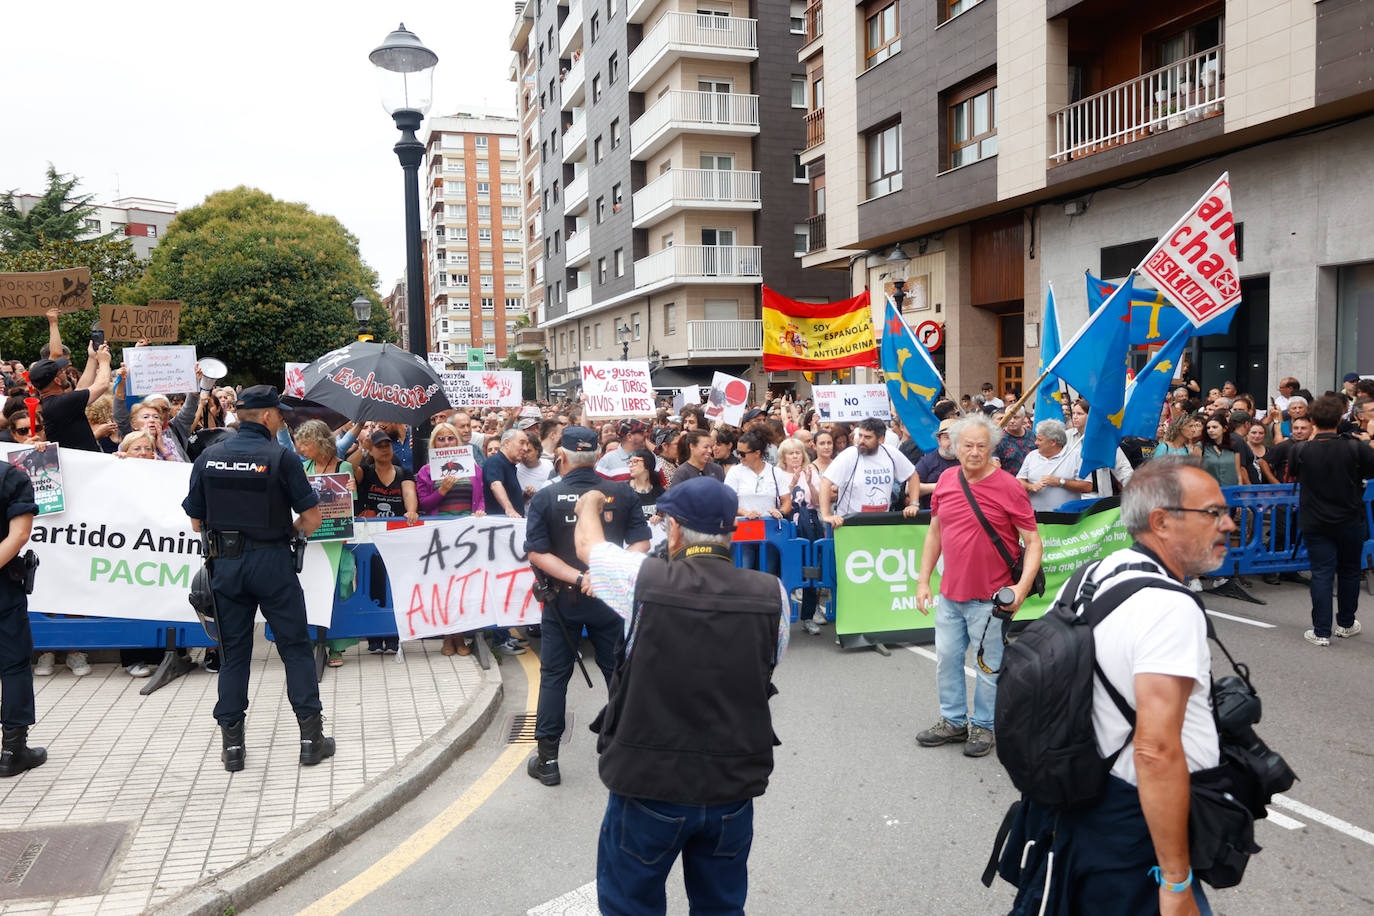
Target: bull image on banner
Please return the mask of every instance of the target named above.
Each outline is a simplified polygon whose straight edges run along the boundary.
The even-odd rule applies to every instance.
[[[848,300],[823,304],[802,303],[783,297],[764,285],[762,310],[763,328],[763,369],[768,372],[790,370],[816,371],[859,366],[878,366],[878,353],[868,292]]]

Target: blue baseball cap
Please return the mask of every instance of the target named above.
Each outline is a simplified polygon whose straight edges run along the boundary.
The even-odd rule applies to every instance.
[[[268,408],[289,409],[280,399],[279,391],[275,386],[257,385],[244,389],[237,399],[236,404],[236,409],[261,409]]]
[[[683,527],[706,534],[727,534],[735,529],[738,510],[738,498],[737,493],[712,477],[701,476],[676,484],[659,497],[657,504],[658,511],[678,521]]]
[[[595,431],[586,427],[576,426],[569,426],[564,429],[560,439],[560,448],[570,452],[587,452],[596,451],[599,446],[599,436]]]

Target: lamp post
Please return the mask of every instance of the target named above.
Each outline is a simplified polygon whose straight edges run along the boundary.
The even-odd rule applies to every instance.
[[[622,324],[616,331],[618,339],[622,347],[622,361],[627,361],[628,357],[628,348],[632,331],[628,324]]]
[[[371,341],[375,338],[369,333],[368,324],[373,303],[365,296],[360,294],[351,304],[352,311],[358,323],[358,332],[357,337],[358,341]]]

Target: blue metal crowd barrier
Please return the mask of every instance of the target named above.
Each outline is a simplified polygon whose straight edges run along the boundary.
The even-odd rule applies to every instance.
[[[1247,485],[1222,488],[1228,506],[1232,507],[1239,534],[1239,543],[1229,548],[1225,561],[1210,575],[1217,576],[1292,572],[1308,569],[1307,551],[1297,529],[1297,486],[1293,484],[1280,485]]]

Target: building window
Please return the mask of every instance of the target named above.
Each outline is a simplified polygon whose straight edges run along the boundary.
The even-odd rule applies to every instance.
[[[597,271],[599,283],[604,285],[608,280],[607,263],[606,258],[602,257],[597,259]]]
[[[521,310],[522,306],[522,299],[518,297],[507,297],[505,300],[505,308],[508,312]]]
[[[499,139],[499,149],[504,152],[516,152],[518,149],[516,138],[512,136],[504,136]]]
[[[614,53],[610,55],[608,62],[608,85],[614,85],[619,73],[619,65],[618,54]]]
[[[477,208],[477,214],[479,222],[490,222],[491,218],[491,205],[479,205]]]
[[[879,64],[901,50],[898,14],[898,2],[894,1],[878,8],[866,18],[866,69]]]
[[[480,299],[480,306],[483,313],[490,313],[494,312],[495,304],[495,299],[492,297],[484,297]]]
[[[478,196],[484,197],[490,195],[490,182],[476,182],[476,192]]]
[[[897,122],[868,134],[866,138],[867,156],[867,198],[873,198],[900,189],[902,185],[901,156],[901,123]]]
[[[447,217],[457,219],[466,220],[466,205],[460,204],[445,204],[445,212]]]
[[[518,183],[514,182],[501,182],[500,187],[501,197],[517,197],[519,193]]]
[[[791,82],[791,104],[793,108],[805,109],[807,107],[805,96],[805,79],[802,77],[792,77]]]
[[[593,142],[593,164],[601,162],[603,158],[602,137],[598,135]]]
[[[479,242],[484,241],[489,243],[492,238],[492,230],[489,228],[478,228],[478,238]]]
[[[596,348],[599,349],[602,347],[602,324],[599,322],[594,325],[594,343]]]
[[[943,22],[956,16],[980,2],[980,0],[943,0],[947,12]]]
[[[461,287],[467,287],[469,284],[469,274],[464,273],[460,274],[455,274],[451,275],[453,285]]]
[[[599,36],[600,32],[600,25],[599,12],[594,12],[591,17],[590,22],[590,29],[591,41],[595,42]]]
[[[615,183],[612,189],[613,212],[619,212],[623,204],[622,185],[619,183]]]
[[[476,136],[474,139],[474,145],[476,149],[488,149],[488,136]]]
[[[663,331],[664,335],[672,335],[676,333],[676,315],[675,304],[668,303],[663,306]]]
[[[438,276],[438,285],[445,288],[448,284],[447,279],[447,274],[439,273]]]
[[[592,102],[595,103],[600,100],[602,91],[601,88],[601,79],[600,74],[593,75],[592,84]]]
[[[502,238],[504,242],[519,242],[519,229],[502,229]]]
[[[809,180],[808,166],[801,162],[801,156],[800,152],[794,152],[793,156],[794,174],[794,182],[807,183]]]
[[[997,153],[997,124],[996,115],[997,89],[994,75],[976,81],[950,93],[948,100],[948,168],[954,168],[990,157]]]
[[[614,250],[615,277],[620,277],[624,276],[625,270],[624,248]]]
[[[809,230],[807,224],[804,223],[794,224],[794,257],[800,257],[806,254],[809,248]]]
[[[516,206],[501,206],[501,215],[503,222],[514,222],[519,220],[519,208]]]
[[[610,129],[610,138],[611,148],[614,149],[618,147],[621,138],[620,119],[615,119],[611,122]]]
[[[489,177],[490,173],[490,168],[489,161],[484,159],[479,159],[476,163],[475,173],[476,177],[483,178]]]
[[[468,237],[466,227],[449,227],[448,232],[449,238],[461,241],[466,241]]]
[[[632,330],[632,340],[637,341],[641,340],[642,336],[641,320],[640,313],[636,312],[631,314],[630,318],[630,322]]]
[[[592,331],[590,327],[583,327],[583,346],[584,350],[589,350],[592,346]]]
[[[596,223],[601,224],[604,220],[606,212],[604,197],[597,197],[595,208],[596,218]]]

